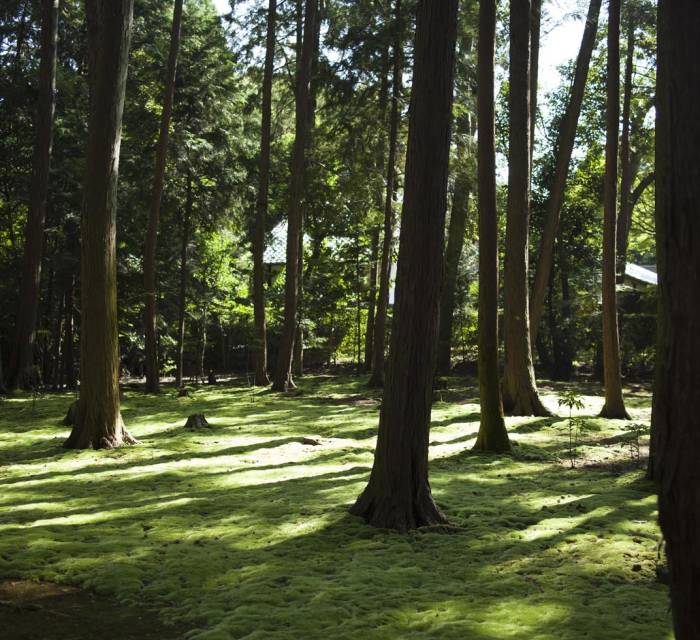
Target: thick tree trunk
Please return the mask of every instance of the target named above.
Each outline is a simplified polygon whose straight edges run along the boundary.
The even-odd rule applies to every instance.
[[[400,119],[402,87],[403,59],[403,19],[402,0],[395,0],[394,32],[392,86],[389,141],[386,186],[382,248],[379,276],[379,289],[375,321],[372,372],[367,385],[371,388],[384,387],[386,331],[387,316],[388,312],[394,227],[394,202],[396,190],[396,166],[398,147],[398,131]]]
[[[297,325],[297,313],[299,282],[298,272],[299,250],[299,241],[301,234],[302,202],[304,195],[305,154],[311,124],[309,116],[310,106],[310,87],[315,39],[318,0],[305,0],[304,35],[296,82],[296,129],[292,157],[285,280],[285,300],[284,321],[276,369],[272,389],[278,391],[286,391],[294,387],[291,371]]]
[[[256,340],[254,347],[255,368],[254,385],[265,386],[269,384],[267,369],[267,338],[264,283],[264,251],[265,231],[268,211],[270,176],[272,93],[276,36],[277,0],[269,0],[267,19],[266,51],[262,92],[262,118],[257,201],[256,206],[256,217],[253,232],[253,254],[254,262],[253,291]]]
[[[293,371],[294,375],[299,377],[303,375],[304,367],[303,363],[304,347],[304,343],[303,324],[302,324],[304,309],[304,258],[303,225],[303,215],[302,217],[302,231],[299,235],[299,244],[298,277],[299,286],[298,293],[298,306],[296,326],[296,334],[294,343],[293,366]]]
[[[510,450],[510,444],[504,421],[500,387],[498,359],[498,218],[496,202],[496,164],[495,160],[494,67],[496,16],[496,0],[481,0],[479,8],[477,120],[479,124],[478,150],[479,246],[478,363],[481,415],[475,450],[500,452]]]
[[[406,185],[402,215],[395,310],[385,391],[373,468],[369,483],[352,509],[352,513],[362,516],[371,525],[403,531],[421,526],[445,522],[445,518],[433,500],[428,479],[428,449],[432,394],[436,357],[440,281],[441,277],[453,93],[458,0],[447,0],[437,3],[430,0],[418,0],[414,64],[406,170]]]
[[[120,412],[118,327],[117,322],[116,215],[119,154],[129,48],[133,11],[133,0],[87,0],[88,46],[91,66],[90,109],[82,223],[81,282],[81,354],[80,393],[75,424],[65,446],[71,448],[110,448],[136,442],[125,429]]]
[[[176,384],[177,388],[181,388],[183,383],[184,355],[185,325],[188,272],[187,256],[189,240],[190,224],[192,209],[192,178],[188,175],[186,202],[185,209],[181,222],[180,276],[178,302],[178,318],[177,351]]]
[[[144,313],[145,331],[145,357],[146,393],[157,393],[160,389],[158,355],[157,324],[157,292],[156,255],[160,210],[164,185],[170,122],[173,108],[177,62],[180,41],[183,0],[175,0],[172,23],[167,73],[165,83],[159,136],[156,148],[155,170],[153,179],[151,204],[144,255],[144,269],[145,309]]]
[[[697,116],[697,106],[700,101],[700,4],[690,0],[659,0],[659,41],[657,91],[657,238],[661,292],[660,353],[654,411],[655,427],[658,433],[659,507],[660,524],[666,541],[675,636],[679,640],[695,640],[700,637],[700,541],[698,534],[700,507],[700,424],[695,406],[700,395],[700,377],[697,372],[700,359],[700,313],[698,309],[698,275],[700,271],[700,167],[696,159],[700,145],[700,122]]]
[[[503,405],[506,412],[512,415],[550,415],[540,400],[536,387],[530,340],[528,295],[528,258],[530,203],[530,141],[531,123],[530,96],[530,27],[531,7],[529,1],[511,2],[510,22],[509,109],[509,160],[507,217],[504,274],[504,328],[505,362],[503,382]]]
[[[32,366],[40,292],[43,239],[47,205],[49,176],[52,148],[55,103],[57,43],[59,0],[41,0],[41,45],[39,77],[39,92],[35,125],[35,140],[28,216],[25,228],[25,239],[18,311],[16,319],[15,339],[9,366],[8,381],[10,388],[27,386],[31,378],[30,370]],[[19,39],[17,45],[19,53],[20,45]]]
[[[617,229],[617,276],[620,281],[624,275],[626,259],[626,240],[628,236],[628,224],[631,217],[630,213],[632,185],[637,168],[633,166],[630,149],[631,110],[633,71],[635,44],[635,27],[633,18],[629,17],[627,32],[627,46],[624,79],[622,123],[622,132],[620,144],[620,180],[619,211]]]
[[[620,80],[620,53],[619,49],[620,29],[620,0],[609,0],[608,36],[606,135],[606,156],[604,188],[604,219],[603,242],[602,285],[603,357],[604,373],[605,403],[600,415],[607,418],[629,419],[624,403],[622,389],[616,287],[616,236],[617,208],[617,180]]]
[[[568,103],[560,128],[557,146],[554,178],[547,205],[545,226],[539,248],[537,265],[530,303],[530,331],[532,344],[536,340],[552,267],[554,248],[565,191],[570,162],[575,140],[575,136],[597,32],[601,0],[590,0],[586,23],[577,59],[573,82]]]
[[[368,298],[368,310],[365,334],[364,358],[365,362],[365,370],[371,371],[373,359],[374,335],[375,318],[376,314],[378,261],[379,257],[379,228],[373,228],[371,234],[370,268]]]

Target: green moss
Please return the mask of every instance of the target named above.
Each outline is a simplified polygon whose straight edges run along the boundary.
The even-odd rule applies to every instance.
[[[566,435],[558,419],[508,419],[508,426],[516,445],[513,457],[494,457],[470,453],[479,423],[474,390],[444,391],[433,412],[431,484],[436,498],[456,527],[450,529],[399,534],[371,529],[346,513],[368,478],[378,417],[377,403],[360,397],[365,391],[355,378],[305,377],[299,396],[285,397],[237,386],[200,389],[184,399],[169,393],[156,398],[126,392],[123,414],[129,428],[143,444],[113,452],[67,451],[60,447],[68,431],[59,424],[71,399],[68,394],[40,397],[19,396],[0,403],[0,575],[82,585],[131,603],[159,608],[164,619],[189,625],[191,640],[305,638],[416,638],[492,640],[671,639],[667,592],[654,578],[658,534],[655,499],[641,472],[628,463],[623,445],[603,443],[621,432],[621,422],[599,420],[580,448],[585,458],[575,470],[566,468]],[[187,414],[203,412],[214,428],[203,434],[183,430]],[[595,416],[602,399],[586,389],[586,415]],[[634,405],[635,421],[649,419],[648,395]],[[320,439],[319,447],[300,442],[304,435]],[[552,410],[557,408],[553,388],[545,396]]]

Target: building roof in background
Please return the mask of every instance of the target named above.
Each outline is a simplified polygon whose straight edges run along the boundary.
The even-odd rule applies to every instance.
[[[627,263],[625,269],[625,277],[635,282],[653,286],[657,286],[658,282],[658,276],[655,271],[655,267],[644,266]]]

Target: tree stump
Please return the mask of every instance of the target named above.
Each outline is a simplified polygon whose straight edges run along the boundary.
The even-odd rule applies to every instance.
[[[215,385],[217,382],[216,376],[212,369],[208,372],[208,376],[207,381],[209,385]]]
[[[189,395],[189,391],[186,387],[182,387],[178,389],[177,397],[188,397]]]
[[[76,399],[69,407],[66,415],[63,420],[62,424],[65,426],[69,426],[71,427],[75,426],[77,414],[78,401]]]
[[[189,416],[187,420],[185,426],[184,424],[185,429],[194,430],[207,429],[212,427],[208,422],[203,414],[194,414]]]

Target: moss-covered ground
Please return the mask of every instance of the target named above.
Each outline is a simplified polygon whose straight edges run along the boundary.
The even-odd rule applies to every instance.
[[[437,396],[431,434],[431,482],[436,499],[455,527],[402,534],[372,529],[346,512],[368,479],[379,408],[356,378],[304,377],[299,396],[283,397],[239,383],[197,389],[190,397],[178,398],[173,390],[156,397],[125,391],[123,417],[140,445],[113,451],[67,451],[60,447],[69,430],[60,424],[71,399],[70,395],[18,396],[0,401],[0,579],[27,579],[74,585],[118,598],[186,628],[190,639],[377,639],[666,640],[672,637],[666,588],[655,580],[658,537],[654,491],[621,443],[622,422],[592,420],[577,468],[569,469],[566,454],[567,433],[560,419],[508,419],[515,450],[513,457],[470,454],[479,419],[475,388],[454,380]],[[628,389],[628,404],[637,421],[648,421],[650,396],[644,388]],[[587,405],[579,413],[593,417],[602,404],[598,388],[577,386]],[[193,433],[181,428],[188,414],[203,412],[213,428]],[[545,401],[556,411],[559,388],[545,387]]]

